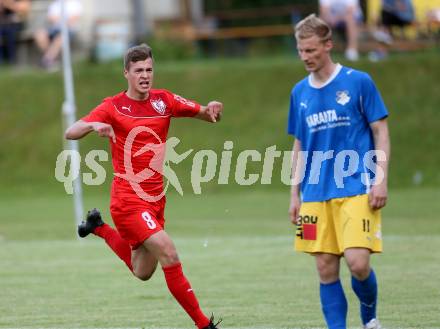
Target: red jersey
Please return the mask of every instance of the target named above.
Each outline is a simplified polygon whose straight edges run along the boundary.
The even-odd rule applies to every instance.
[[[171,117],[193,117],[200,111],[200,105],[194,102],[185,99],[166,90],[152,89],[149,93],[148,99],[140,101],[131,99],[123,92],[106,99],[86,116],[81,119],[87,122],[100,122],[109,124],[113,127],[116,137],[116,143],[111,142],[112,161],[115,174],[113,190],[117,189],[118,194],[122,192],[126,196],[136,194],[140,196],[133,188],[129,181],[134,182],[148,195],[157,196],[163,192],[163,178],[162,171],[165,152],[165,146]]]

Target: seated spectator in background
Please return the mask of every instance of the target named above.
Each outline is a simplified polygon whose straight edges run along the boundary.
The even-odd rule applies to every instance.
[[[414,21],[415,17],[413,5],[411,0],[382,0],[381,21],[381,31],[387,33],[391,41],[392,27],[398,27],[401,29],[406,26],[411,25]]]
[[[354,61],[358,60],[359,56],[358,47],[358,36],[359,32],[358,25],[362,19],[362,13],[358,0],[319,0],[320,8],[320,16],[325,21],[334,29],[344,31],[347,42],[345,53],[346,60]]]
[[[373,37],[380,43],[375,51],[371,52],[369,55],[369,60],[376,61],[386,58],[388,54],[387,46],[392,44],[393,40],[392,33],[392,27],[399,27],[402,33],[404,27],[410,25],[414,22],[415,17],[413,5],[411,0],[382,0],[381,21],[377,30],[373,32]]]
[[[37,30],[35,34],[35,40],[38,47],[43,53],[41,64],[46,69],[50,70],[54,68],[62,47],[61,28],[61,0],[55,0],[49,5],[47,16],[48,26],[44,29]],[[82,6],[80,0],[65,0],[65,7],[68,23],[69,35],[73,36],[77,28],[82,11]]]
[[[16,62],[16,47],[18,34],[22,28],[24,20],[30,8],[30,0],[0,0],[0,64],[4,62],[11,63]]]
[[[437,25],[440,23],[440,8],[436,8],[429,10],[426,15],[428,23],[428,24]]]

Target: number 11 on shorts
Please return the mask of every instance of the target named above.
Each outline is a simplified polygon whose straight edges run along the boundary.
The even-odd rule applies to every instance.
[[[363,232],[370,232],[370,220],[368,219],[362,219],[363,225]]]

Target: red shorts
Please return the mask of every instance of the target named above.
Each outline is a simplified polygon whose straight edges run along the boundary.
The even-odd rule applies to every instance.
[[[110,210],[112,218],[117,230],[123,239],[127,241],[133,249],[137,249],[147,239],[152,235],[164,229],[165,220],[164,217],[164,212],[166,201],[165,197],[156,202],[147,202],[135,196],[120,198],[112,196]]]

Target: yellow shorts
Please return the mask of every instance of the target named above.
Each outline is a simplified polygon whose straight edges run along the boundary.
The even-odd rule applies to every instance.
[[[380,210],[373,211],[369,206],[367,194],[350,197],[333,199],[322,202],[305,202],[301,205],[295,240],[295,250],[310,253],[316,253],[321,252],[342,255],[345,249],[349,248],[358,247],[369,249],[373,252],[382,252],[381,217]]]

